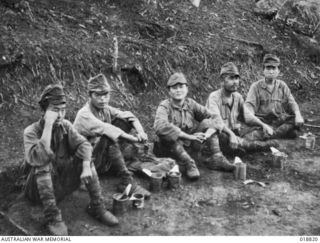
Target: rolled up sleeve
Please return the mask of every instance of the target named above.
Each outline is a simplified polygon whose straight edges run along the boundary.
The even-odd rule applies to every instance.
[[[111,119],[114,120],[116,118],[117,118],[128,121],[129,122],[134,122],[134,121],[138,120],[136,116],[133,113],[129,111],[122,111],[118,109],[113,107],[109,107],[110,115],[111,115]]]
[[[156,112],[154,127],[156,134],[162,139],[169,141],[175,141],[178,139],[181,132],[181,129],[173,124],[174,123],[169,122],[169,112],[168,108],[160,104]]]
[[[24,130],[24,142],[25,158],[26,162],[32,166],[43,166],[49,164],[54,158],[54,154],[52,150],[47,150],[44,145],[43,143],[38,136],[36,130],[31,125]]]

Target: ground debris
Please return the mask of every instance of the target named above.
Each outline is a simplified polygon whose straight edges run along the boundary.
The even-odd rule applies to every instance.
[[[272,209],[272,213],[277,216],[279,217],[283,217],[282,216],[281,212],[277,209]]]
[[[0,215],[11,225],[15,228],[23,235],[29,236],[32,235],[30,232],[20,225],[18,224],[12,219],[7,215],[4,212],[0,211]]]

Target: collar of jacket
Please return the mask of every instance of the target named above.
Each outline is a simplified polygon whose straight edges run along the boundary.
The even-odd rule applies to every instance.
[[[221,99],[222,105],[227,105],[228,103],[227,97],[228,98],[225,93],[224,89],[221,89]],[[231,93],[232,100],[234,100],[234,93]]]
[[[102,112],[103,113],[105,113],[108,106],[104,107],[106,108],[100,109],[99,109],[93,105],[91,101],[88,101],[89,108],[94,115],[96,115]]]
[[[260,83],[262,88],[265,89],[267,89],[267,85],[265,79],[266,78],[263,78],[261,83]],[[279,83],[278,79],[275,79],[274,82],[274,86],[276,89],[279,85]]]
[[[170,98],[170,104],[172,108],[180,110],[188,110],[189,108],[189,99],[187,98],[186,97],[181,107],[174,104],[172,98]]]

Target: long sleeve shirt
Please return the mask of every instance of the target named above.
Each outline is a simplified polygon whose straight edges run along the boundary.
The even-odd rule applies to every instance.
[[[252,84],[250,88],[245,102],[245,106],[253,113],[258,117],[262,118],[267,121],[275,119],[282,119],[287,116],[293,115],[297,112],[300,112],[298,105],[295,100],[289,88],[285,82],[280,80],[275,80],[273,91],[269,91],[265,82],[265,78]]]
[[[210,94],[206,103],[206,107],[213,113],[214,113],[218,114],[228,128],[232,130],[236,130],[236,129],[240,128],[240,120],[243,121],[244,119],[244,111],[243,106],[244,102],[243,98],[241,94],[237,92],[235,92],[231,94],[232,103],[229,107],[229,105],[222,89],[220,89],[215,91]]]
[[[183,103],[182,107],[175,106],[171,99],[167,99],[161,102],[157,109],[156,114],[154,125],[154,128],[158,136],[167,140],[177,140],[179,137],[181,131],[185,132],[189,134],[193,133],[197,127],[197,124],[206,120],[207,128],[213,128],[219,131],[221,131],[223,124],[218,118],[217,120],[217,114],[212,113],[206,108],[190,98],[186,98],[185,102]]]
[[[210,94],[206,103],[206,107],[213,113],[219,115],[219,117],[229,129],[234,130],[238,130],[241,126],[241,122],[253,122],[255,121],[253,113],[249,112],[244,106],[244,100],[241,94],[237,92],[233,92],[231,95],[232,104],[230,106],[228,103],[227,98],[224,93],[222,88],[215,91]]]
[[[44,127],[44,120],[41,119],[37,122],[33,123],[24,130],[24,142],[25,158],[26,162],[32,166],[41,166],[46,165],[51,162],[55,162],[59,165],[63,165],[64,161],[70,159],[74,156],[76,156],[83,160],[91,161],[92,152],[92,148],[89,142],[74,129],[71,123],[67,120],[63,120],[61,125],[53,126],[52,132],[51,147],[48,151],[45,147],[41,139]]]
[[[79,110],[77,114],[73,125],[77,131],[88,139],[93,144],[97,143],[97,138],[103,135],[107,136],[111,139],[115,141],[125,132],[117,127],[111,124],[114,119],[118,118],[129,121],[129,122],[133,122],[137,119],[131,112],[127,111],[121,111],[113,107],[109,106],[101,110],[96,109],[89,101],[84,107]]]

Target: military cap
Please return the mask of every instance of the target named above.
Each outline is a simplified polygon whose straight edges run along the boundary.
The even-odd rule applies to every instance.
[[[169,78],[169,79],[167,83],[167,87],[170,87],[175,85],[179,83],[180,84],[187,84],[187,81],[184,75],[184,74],[176,72],[177,73],[172,74]]]
[[[42,109],[45,110],[49,104],[57,105],[66,103],[66,96],[64,92],[63,87],[59,84],[53,84],[46,86],[42,93],[40,97],[39,103]]]
[[[236,65],[232,62],[228,62],[224,64],[223,64],[221,68],[220,75],[220,76],[224,74],[229,74],[234,75],[239,77],[240,75],[239,76],[239,71]]]
[[[111,88],[106,77],[102,74],[99,74],[93,77],[88,80],[88,90],[92,92],[102,93],[111,91]]]
[[[278,67],[280,64],[280,60],[276,55],[270,54],[266,54],[263,59],[263,65],[266,66],[273,66]]]

